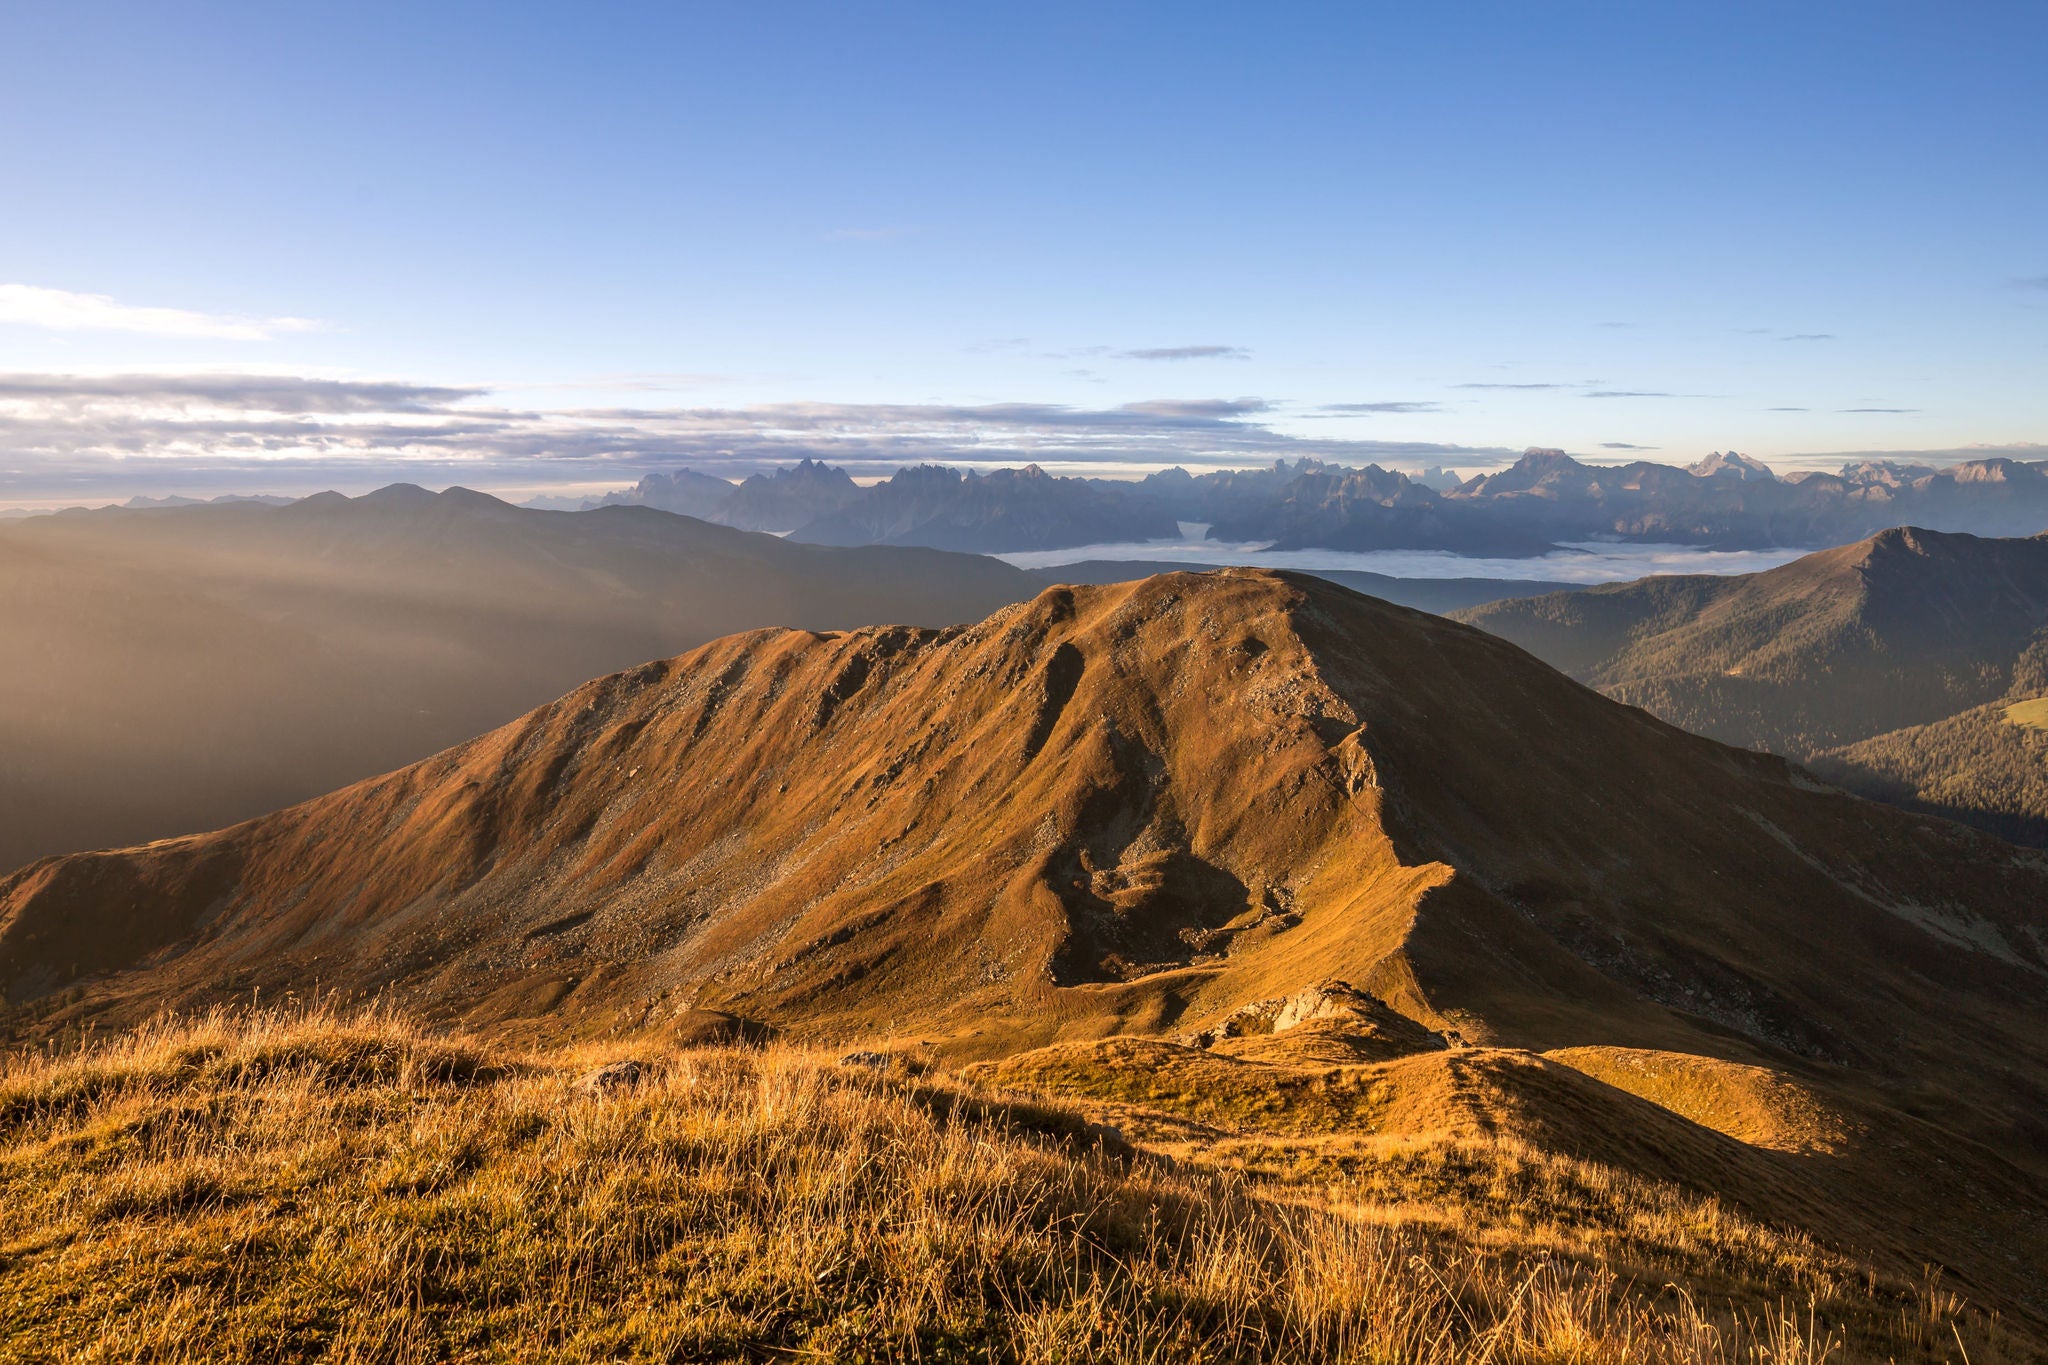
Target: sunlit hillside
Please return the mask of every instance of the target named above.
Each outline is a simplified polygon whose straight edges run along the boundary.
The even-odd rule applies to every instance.
[[[0,1076],[0,1358],[11,1360],[386,1360],[1643,1361],[1819,1361],[2012,1358],[2018,1344],[1939,1286],[1888,1283],[1803,1237],[1746,1220],[1714,1200],[1504,1142],[1413,1140],[1339,1182],[1259,1178],[1220,1162],[1175,1162],[1070,1108],[914,1067],[784,1049],[506,1051],[473,1039],[432,1036],[389,1016],[294,1011],[153,1027],[78,1051],[20,1056]]]

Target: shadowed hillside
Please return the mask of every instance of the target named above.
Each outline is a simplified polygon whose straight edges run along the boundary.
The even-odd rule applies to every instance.
[[[899,1037],[947,1058],[1001,1057],[1123,1034],[1170,1037],[1201,1066],[1250,1046],[1243,1064],[1302,1066],[1310,1055],[1399,1067],[1423,1112],[1461,1113],[1569,1152],[1583,1141],[1644,1176],[1739,1190],[1745,1207],[1850,1241],[1897,1270],[1934,1255],[1973,1291],[2033,1313],[2048,1310],[2003,1252],[2040,1257],[2048,1155],[2038,1105],[2048,1089],[2048,864],[1992,839],[1822,789],[1778,758],[1724,748],[1596,696],[1493,637],[1300,576],[1232,571],[1053,591],[962,630],[758,631],[594,682],[513,724],[414,767],[219,833],[42,863],[0,883],[0,980],[24,1034],[293,988],[379,991],[444,1019],[552,1035],[684,1029],[710,1008],[803,1038]],[[1333,978],[1359,985],[1436,1041],[1406,1059],[1336,1041],[1309,1055],[1265,1003]],[[1727,1095],[1770,1113],[1782,1086],[1824,1095],[1845,1136],[1760,1144],[1758,1118],[1701,1126]],[[1691,1126],[1647,1148],[1615,1079],[1642,1073],[1642,1097]],[[1670,1057],[1646,1071],[1607,1061],[1517,1061],[1529,1053],[1590,1048]]]
[[[1817,771],[1863,794],[1978,824],[2002,836],[2040,843],[2048,833],[2041,746],[2005,717],[2005,704],[2048,693],[2048,538],[1994,540],[1903,527],[1757,575],[1657,578],[1479,606],[1457,614],[1609,694],[1698,733],[1812,762]]]
[[[1865,795],[1969,823],[2016,842],[2048,847],[2048,732],[2014,718],[2023,704],[2042,705],[2037,698],[2030,703],[1993,702],[1929,724],[1898,730],[1812,756],[1807,763],[1818,775]]]
[[[589,677],[761,624],[837,628],[890,620],[937,625],[977,618],[1036,589],[1031,579],[994,561],[916,550],[820,550],[633,507],[582,513],[537,513],[457,488],[440,495],[403,485],[355,500],[328,493],[279,508],[254,503],[66,513],[0,529],[0,870],[36,856],[214,828],[413,761],[510,719]]]

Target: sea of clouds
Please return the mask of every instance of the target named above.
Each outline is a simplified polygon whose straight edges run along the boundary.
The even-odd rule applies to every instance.
[[[1263,542],[1225,542],[1189,535],[1181,539],[1092,545],[1058,550],[1009,553],[996,556],[1019,568],[1040,569],[1092,560],[1172,561],[1209,567],[1246,566],[1316,571],[1354,570],[1405,578],[1484,578],[1552,581],[1590,584],[1627,580],[1658,574],[1744,574],[1774,568],[1820,547],[1722,550],[1675,544],[1568,543],[1547,554],[1521,558],[1474,556],[1427,550],[1387,550],[1358,552],[1328,549],[1272,550]]]

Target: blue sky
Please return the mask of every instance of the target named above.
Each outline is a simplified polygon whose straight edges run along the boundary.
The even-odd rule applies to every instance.
[[[1522,4],[1493,5],[374,5],[11,5],[0,68],[0,498],[373,484],[399,473],[486,487],[609,486],[682,462],[730,472],[814,452],[880,472],[917,457],[1112,469],[1309,455],[1478,468],[1527,445],[1682,461],[1730,447],[1789,464],[1834,462],[1845,452],[2021,447],[2048,440],[2048,81],[2048,6],[1977,4]]]

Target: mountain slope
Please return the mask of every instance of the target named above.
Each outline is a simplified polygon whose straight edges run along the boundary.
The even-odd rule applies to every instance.
[[[0,869],[46,854],[217,827],[414,760],[511,718],[589,677],[745,628],[776,623],[832,629],[891,619],[936,624],[975,619],[1036,589],[1033,579],[993,561],[915,550],[821,550],[632,507],[571,514],[525,511],[459,488],[437,495],[402,486],[354,500],[330,493],[279,508],[253,503],[67,513],[7,525],[0,538],[0,790]]]
[[[1996,540],[1905,527],[1750,576],[1656,578],[1493,604],[1458,614],[1459,618],[1510,640],[1602,691],[1692,730],[1735,744],[1762,746],[1796,757],[1955,714],[2048,677],[2048,537]]]
[[[1458,617],[1514,641],[1598,689],[1704,735],[1786,754],[1859,794],[1971,823],[2007,838],[2048,845],[2048,752],[2035,735],[2006,721],[2006,704],[2048,693],[2048,537],[1993,541],[1908,527],[1805,558],[1767,573],[1736,577],[1655,578],[1478,607]]]
[[[1714,1084],[1763,1068],[1824,1092],[1868,1139],[1806,1155],[1695,1134],[1704,1185],[1726,1179],[1751,1206],[1887,1246],[1896,1265],[1937,1251],[1994,1298],[2030,1304],[2002,1249],[2047,1255],[2048,1138],[2037,1117],[2048,1076],[2048,865],[1987,837],[1821,789],[1777,758],[1720,747],[1590,693],[1498,639],[1306,577],[1231,570],[1098,588],[1055,588],[964,630],[758,631],[595,681],[510,725],[410,768],[218,833],[39,863],[0,883],[0,980],[20,1035],[282,990],[372,991],[445,1018],[552,1034],[694,1028],[713,1009],[809,1038],[912,1037],[951,1057],[998,1056],[1118,1034],[1222,1033],[1246,1008],[1333,978],[1360,984],[1439,1038],[1508,1049],[1622,1049],[1731,1064]],[[1502,1114],[1551,1147],[1607,1132],[1628,1162],[1677,1161],[1624,1141],[1632,1123],[1607,1090],[1500,1052],[1449,1049],[1400,1061],[1404,1083],[1455,1107],[1472,1084],[1509,1086]]]
[[[152,1002],[234,981],[390,983],[443,1008],[469,1009],[513,979],[537,998],[574,984],[576,1011],[656,1017],[690,999],[785,1023],[886,1011],[964,1040],[999,1019],[1020,1037],[1149,1021],[1161,1027],[1332,976],[1369,983],[1424,1020],[1527,1045],[1717,1043],[1890,1072],[1995,1041],[2026,1055],[2043,1048],[2019,1024],[2040,999],[2043,869],[1996,842],[1811,788],[1779,759],[1724,749],[1602,700],[1490,637],[1300,577],[1235,570],[1098,589],[1055,589],[964,631],[756,632],[594,682],[513,724],[410,768],[220,833],[44,862],[0,885],[0,981],[15,1001],[175,944],[175,956],[102,994]],[[1905,1030],[1895,1006],[1930,991],[1956,996]]]
[[[1924,725],[1897,730],[1812,756],[1806,762],[1819,775],[1857,793],[1972,824],[2012,841],[2048,847],[2048,732],[2012,720],[2013,707],[2001,701]]]

